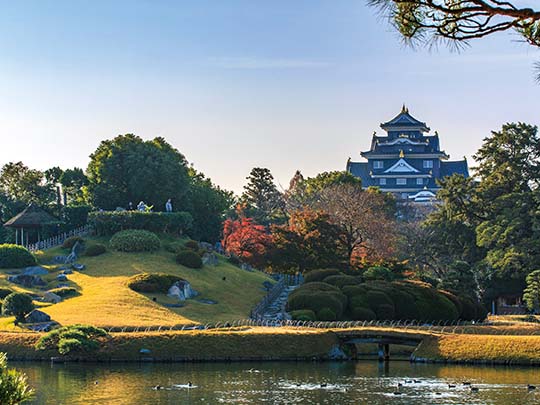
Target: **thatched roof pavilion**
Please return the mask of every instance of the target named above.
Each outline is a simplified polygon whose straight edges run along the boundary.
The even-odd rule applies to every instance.
[[[14,217],[7,221],[3,227],[16,228],[16,242],[19,243],[18,231],[21,230],[21,235],[20,240],[24,245],[24,229],[40,229],[42,226],[56,224],[62,222],[57,219],[32,202],[28,207]],[[27,234],[27,244],[28,242],[28,232]]]

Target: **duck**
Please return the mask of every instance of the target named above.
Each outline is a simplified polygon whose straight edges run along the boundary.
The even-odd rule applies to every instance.
[[[421,383],[421,380],[413,380],[414,383]]]
[[[463,382],[463,385],[466,386],[470,386],[471,384],[471,382]]]
[[[478,392],[479,390],[479,388],[477,387],[473,387],[471,386],[470,388],[471,392]]]
[[[327,383],[321,383],[320,386],[322,388],[327,387]]]
[[[403,387],[403,384],[402,383],[398,383],[397,386],[399,387]]]
[[[156,390],[160,390],[164,388],[162,386],[158,384],[158,385],[155,386],[151,389]]]
[[[528,384],[527,387],[527,389],[531,391],[531,390],[535,390],[536,388],[536,386],[534,385]]]
[[[188,381],[188,388],[191,388],[193,385],[191,381]]]
[[[448,388],[454,388],[457,386],[453,384],[448,384]]]
[[[96,380],[94,383],[96,385],[100,384],[98,383],[100,382]]]
[[[392,394],[395,395],[402,395],[402,392],[396,391]]]
[[[441,392],[437,392],[436,391],[435,395],[439,396],[443,394]]]

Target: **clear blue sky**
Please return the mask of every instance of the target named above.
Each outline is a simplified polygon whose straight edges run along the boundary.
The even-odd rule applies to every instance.
[[[360,0],[270,0],[116,1],[3,1],[0,16],[0,164],[20,160],[35,168],[87,166],[88,156],[102,140],[124,133],[134,133],[145,138],[163,136],[201,170],[223,187],[239,192],[252,166],[269,167],[284,188],[297,168],[307,175],[344,168],[347,158],[359,159],[359,151],[367,149],[374,129],[381,133],[378,124],[395,116],[405,101],[412,114],[440,133],[443,148],[454,158],[470,157],[490,131],[511,120],[540,124],[540,86],[534,83],[532,63],[540,58],[540,52],[520,42],[517,35],[509,33],[471,43],[472,47],[459,55],[442,48],[432,53],[403,46],[397,34]]]

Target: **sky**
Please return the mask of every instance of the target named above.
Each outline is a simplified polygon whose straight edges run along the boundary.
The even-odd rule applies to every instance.
[[[383,134],[378,125],[396,116],[404,102],[414,116],[439,133],[442,147],[454,159],[471,158],[486,136],[506,122],[520,121],[540,125],[540,86],[534,82],[533,64],[540,59],[539,49],[525,45],[515,33],[504,33],[470,43],[470,47],[457,54],[443,47],[436,50],[414,49],[404,44],[394,30],[361,0],[189,0],[73,1],[1,1],[0,25],[0,166],[10,161],[22,161],[31,168],[46,169],[53,166],[86,168],[90,155],[103,139],[110,139],[119,134],[134,133],[147,140],[161,135],[187,157],[188,161],[222,187],[240,193],[252,167],[269,167],[281,188],[286,188],[296,169],[308,177],[324,171],[344,170],[347,159],[360,160],[359,152],[368,149],[373,131]]]

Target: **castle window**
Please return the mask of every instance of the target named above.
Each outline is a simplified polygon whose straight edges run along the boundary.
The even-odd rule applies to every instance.
[[[433,168],[433,161],[431,160],[424,160],[423,163],[423,168]]]
[[[374,161],[373,164],[373,168],[376,169],[383,169],[384,167],[384,162],[382,161]]]
[[[397,178],[396,181],[396,185],[406,185],[407,183],[407,179],[403,178]]]
[[[417,178],[416,181],[417,185],[423,185],[423,179],[421,178]]]
[[[379,180],[379,184],[382,185],[386,185],[386,178],[380,178]]]

